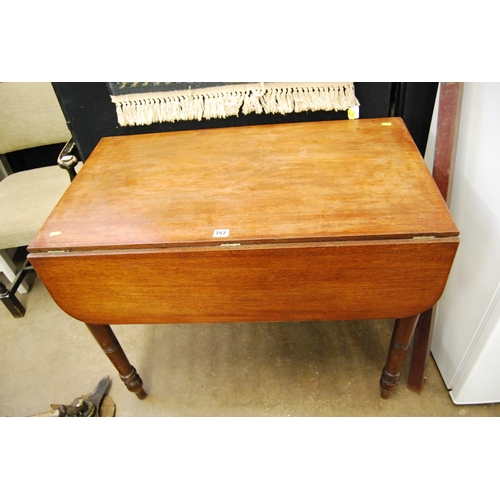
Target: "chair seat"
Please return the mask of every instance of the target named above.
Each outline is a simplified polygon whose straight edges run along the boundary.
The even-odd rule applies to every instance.
[[[0,182],[0,249],[27,246],[35,236],[40,228],[52,211],[63,194],[70,184],[70,180],[68,174],[58,166],[49,166],[16,173],[7,177]]]

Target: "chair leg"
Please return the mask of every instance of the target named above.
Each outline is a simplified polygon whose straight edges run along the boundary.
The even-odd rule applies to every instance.
[[[8,289],[4,283],[0,280],[0,299],[15,318],[19,318],[25,316],[25,308],[17,298],[15,295],[15,293]]]
[[[0,299],[6,306],[14,317],[19,318],[24,316],[26,311],[25,308],[17,298],[15,294],[23,282],[27,273],[30,272],[35,272],[28,259],[26,259],[14,279],[9,288],[4,283],[0,281]]]
[[[0,272],[4,272],[3,273],[9,282],[13,283],[15,281],[18,270],[15,263],[12,260],[8,252],[4,250],[0,250]],[[18,288],[18,292],[22,294],[28,293],[30,287],[24,279]]]

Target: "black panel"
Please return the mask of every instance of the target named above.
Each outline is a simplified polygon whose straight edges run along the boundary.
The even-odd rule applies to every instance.
[[[392,83],[384,83],[378,82],[374,83],[360,82],[355,84],[355,93],[357,98],[360,103],[360,118],[381,118],[390,116],[389,113],[391,105],[391,99]]]
[[[409,130],[422,156],[424,156],[431,122],[438,88],[438,83],[407,83],[404,98],[402,113],[400,114]]]
[[[346,112],[319,112],[293,113],[285,115],[256,114],[244,115],[222,119],[168,123],[159,123],[146,126],[121,127],[117,122],[115,106],[111,101],[106,83],[101,82],[87,83],[52,83],[67,121],[83,160],[87,158],[102,137],[157,132],[238,126],[277,123],[330,120],[346,119]],[[391,98],[395,84],[378,82],[374,83],[358,82],[355,86],[356,95],[360,103],[360,118],[377,118],[389,116],[391,105]],[[426,141],[429,125],[421,117],[423,106],[422,100],[428,98],[426,93],[418,90],[419,84],[410,84],[418,86],[411,91],[408,100],[408,110],[403,116],[413,137],[425,137]],[[432,116],[433,99],[430,114]],[[424,112],[425,119],[429,114]]]
[[[116,114],[115,107],[110,99],[106,84],[102,83],[52,83],[60,103],[70,131],[80,153],[82,160],[86,160],[101,138],[107,136],[120,135],[117,131]]]

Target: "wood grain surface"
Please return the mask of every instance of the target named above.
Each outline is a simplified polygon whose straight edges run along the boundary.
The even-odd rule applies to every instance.
[[[454,237],[458,232],[423,160],[401,118],[299,123],[185,131],[104,138],[94,151],[54,211],[30,246],[30,251],[101,249],[161,248],[167,247],[220,245],[221,240],[213,237],[216,229],[230,229],[225,242],[258,243],[316,241],[338,241],[404,238],[427,235]]]
[[[383,318],[401,318],[420,313],[435,303],[443,291],[458,243],[457,237],[430,240],[401,240],[304,244],[242,245],[238,247],[200,247],[172,249],[102,252],[71,252],[63,254],[32,254],[31,260],[36,271],[59,306],[70,315],[87,323],[117,324],[124,323],[171,323],[324,320]]]

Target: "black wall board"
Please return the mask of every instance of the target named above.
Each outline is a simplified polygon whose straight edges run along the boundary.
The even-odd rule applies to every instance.
[[[106,82],[54,82],[53,86],[82,159],[85,161],[102,137],[158,132],[277,123],[328,120],[346,119],[346,112],[320,112],[294,113],[285,115],[257,114],[244,115],[222,119],[168,123],[158,123],[147,126],[121,127],[117,121],[115,106],[111,101]],[[406,84],[406,91],[410,93],[404,97],[404,107],[399,109],[419,149],[424,151],[431,117],[435,98],[435,91],[433,98],[431,86],[437,88],[437,84],[416,84]],[[395,85],[402,85],[388,82],[355,82],[355,94],[360,102],[360,118],[377,118],[391,116],[391,101],[394,97]]]

